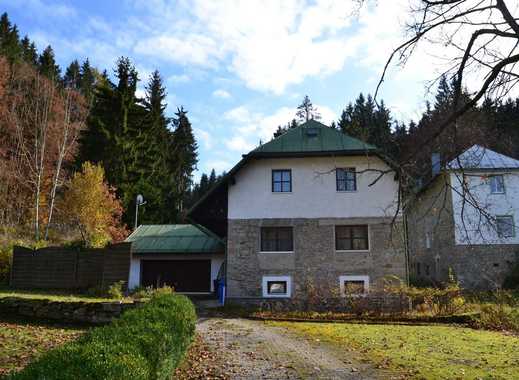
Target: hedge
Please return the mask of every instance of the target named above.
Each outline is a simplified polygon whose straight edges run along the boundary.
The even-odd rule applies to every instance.
[[[186,296],[162,294],[154,297],[144,306],[125,312],[122,317],[103,327],[94,328],[77,340],[50,351],[31,363],[23,370],[8,377],[13,380],[45,380],[58,379],[62,380],[93,379],[154,379],[170,379],[174,370],[182,359],[194,336],[196,317],[194,306]]]

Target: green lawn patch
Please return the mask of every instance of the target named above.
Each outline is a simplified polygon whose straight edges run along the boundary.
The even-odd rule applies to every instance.
[[[419,326],[313,323],[268,322],[273,325],[285,327],[303,336],[328,342],[338,346],[342,349],[354,349],[360,352],[365,358],[381,367],[397,371],[411,378],[422,379],[516,379],[519,372],[519,337],[506,335],[496,332],[475,330],[468,328],[440,326]]]
[[[21,369],[41,354],[64,343],[77,338],[84,331],[85,327],[69,326],[53,324],[44,324],[32,321],[16,320],[9,320],[7,321],[0,321],[0,377],[11,371]]]
[[[72,293],[74,292],[63,290],[27,290],[4,288],[0,288],[0,298],[11,297],[29,299],[41,299],[60,302],[107,302],[114,301],[114,298],[90,296],[86,294]],[[132,300],[128,298],[129,299],[122,299],[123,302],[132,302]]]

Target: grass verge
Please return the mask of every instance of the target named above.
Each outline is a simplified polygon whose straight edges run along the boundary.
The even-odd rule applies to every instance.
[[[41,354],[78,337],[84,332],[85,328],[77,326],[45,323],[32,321],[21,319],[8,319],[0,321],[0,377],[12,371],[22,370],[29,362],[35,359]]]
[[[75,293],[70,291],[56,290],[29,290],[13,289],[4,287],[0,287],[0,298],[15,297],[15,298],[32,299],[46,300],[60,302],[108,302],[113,301],[116,299],[105,297],[98,297]],[[122,302],[133,302],[128,298],[126,299],[122,299]]]
[[[519,372],[519,338],[489,331],[480,331],[467,328],[440,326],[363,325],[358,324],[268,322],[272,325],[284,327],[303,336],[327,342],[337,346],[341,349],[353,349],[359,351],[365,358],[378,366],[402,373],[405,377],[421,379],[516,379]]]

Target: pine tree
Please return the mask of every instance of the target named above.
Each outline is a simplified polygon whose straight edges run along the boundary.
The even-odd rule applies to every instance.
[[[88,104],[92,104],[95,91],[96,83],[95,71],[90,65],[88,58],[81,64],[80,75],[80,80],[79,87]],[[105,80],[105,84],[109,81]]]
[[[178,165],[176,174],[177,186],[176,188],[179,199],[178,200],[178,210],[182,212],[183,208],[184,195],[189,188],[192,182],[192,174],[196,167],[198,161],[197,154],[197,146],[190,122],[187,116],[187,112],[180,106],[175,114],[176,118],[173,121],[175,128],[173,135],[174,162]]]
[[[34,66],[37,66],[38,62],[38,53],[35,45],[33,41],[32,43],[27,35],[21,40],[22,54],[23,60],[27,63],[28,63]]]
[[[18,29],[16,25],[11,26],[7,13],[3,13],[0,17],[0,54],[5,56],[11,62],[18,61],[22,59],[22,47],[20,41]]]
[[[60,80],[60,69],[55,60],[54,52],[51,46],[49,44],[44,50],[38,59],[38,64],[39,70],[41,74],[56,82]]]
[[[71,62],[71,63],[67,68],[65,74],[63,78],[65,87],[74,89],[78,90],[80,88],[81,84],[81,79],[80,66],[77,60],[75,60]]]
[[[305,95],[301,104],[297,108],[296,116],[298,117],[300,122],[306,122],[312,119],[316,120],[320,120],[321,116],[316,107],[314,107],[308,95]]]

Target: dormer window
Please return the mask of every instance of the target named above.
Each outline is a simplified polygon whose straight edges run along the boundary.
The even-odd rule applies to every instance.
[[[489,179],[491,193],[494,194],[501,194],[505,193],[504,179],[503,175],[491,175]]]
[[[291,169],[278,169],[276,170],[272,170],[272,192],[276,193],[280,193],[291,192],[292,190]]]
[[[340,192],[352,192],[357,190],[356,175],[355,168],[336,168],[336,190]]]

